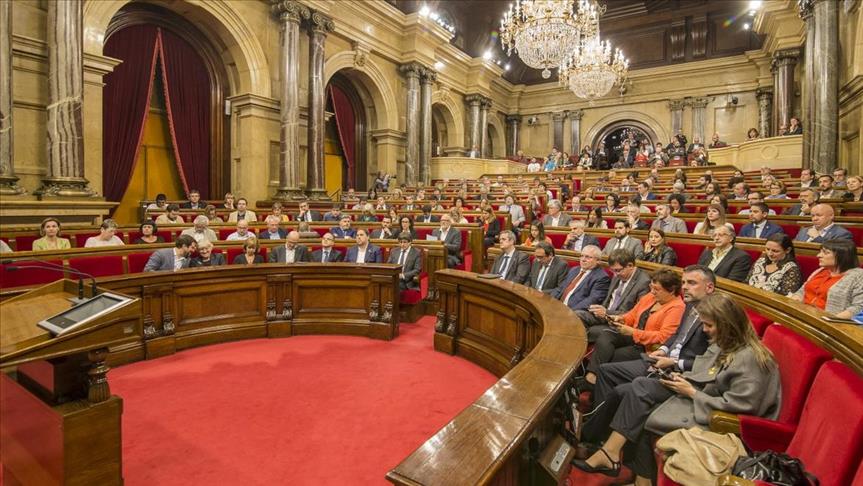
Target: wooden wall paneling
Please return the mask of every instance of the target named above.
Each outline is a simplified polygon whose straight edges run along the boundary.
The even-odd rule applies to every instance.
[[[455,337],[457,342],[456,354],[481,366],[499,377],[504,375],[512,366],[512,357],[518,354],[520,345],[517,319],[513,313],[511,302],[491,296],[478,296],[472,293],[464,293],[459,303],[460,309],[459,330]]]
[[[673,21],[669,30],[670,42],[670,57],[671,61],[681,61],[685,59],[686,51],[686,21],[682,19]]]
[[[452,333],[448,332],[450,321],[450,316],[455,315],[454,304],[458,298],[458,287],[451,283],[442,283],[438,282],[438,301],[439,309],[436,314],[434,344],[435,350],[446,353],[451,355],[455,353],[455,326],[452,327]]]
[[[176,344],[173,330],[172,303],[170,299],[170,294],[173,289],[172,283],[161,283],[157,284],[144,285],[141,294],[143,305],[143,335],[147,359],[152,359],[176,353]],[[168,330],[165,329],[165,324],[168,324]]]
[[[694,58],[698,58],[705,57],[707,52],[707,47],[708,27],[706,15],[701,15],[693,18],[692,21],[690,35],[691,40],[692,56]]]
[[[293,304],[293,282],[292,275],[278,274],[267,276],[267,298],[266,311],[267,333],[267,337],[286,337],[292,335]]]

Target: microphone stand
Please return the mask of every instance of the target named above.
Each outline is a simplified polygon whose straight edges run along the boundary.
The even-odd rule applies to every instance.
[[[89,300],[84,297],[84,285],[82,277],[91,279],[91,297],[95,297],[98,293],[95,277],[92,275],[70,267],[68,268],[51,262],[38,260],[19,260],[19,262],[30,261],[37,262],[41,265],[12,266],[8,264],[16,262],[13,260],[5,260],[1,263],[8,266],[5,267],[9,272],[30,269],[39,269],[48,270],[65,273],[66,272],[79,276],[78,285],[78,297],[69,299],[75,306]]]

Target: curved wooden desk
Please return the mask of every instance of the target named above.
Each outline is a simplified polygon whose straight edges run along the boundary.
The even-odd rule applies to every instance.
[[[558,301],[533,289],[506,281],[481,279],[472,273],[444,269],[437,274],[441,308],[437,314],[435,348],[467,358],[502,377],[479,398],[386,475],[388,480],[399,485],[515,484],[528,473],[525,449],[535,438],[540,445],[545,444],[555,432],[551,411],[561,395],[566,382],[583,358],[587,343],[585,331],[576,314]]]

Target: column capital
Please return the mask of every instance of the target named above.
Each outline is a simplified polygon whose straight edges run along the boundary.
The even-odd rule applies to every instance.
[[[760,87],[756,89],[756,98],[768,97],[772,98],[773,94],[773,87],[769,86],[765,87]]]
[[[796,7],[798,14],[799,18],[805,21],[812,17],[814,10],[814,5],[816,2],[816,0],[796,0]]]
[[[309,20],[309,25],[311,32],[323,35],[326,35],[330,32],[334,31],[335,25],[331,17],[325,15],[318,11],[312,11]]]
[[[786,66],[793,66],[797,63],[800,56],[800,48],[792,48],[790,49],[785,49],[774,52],[771,64],[771,70]]]
[[[489,103],[490,105],[490,100],[481,94],[476,93],[474,94],[469,94],[465,96],[464,101],[471,106],[476,105],[478,106],[484,104]]]
[[[550,114],[553,121],[557,122],[561,121],[567,116],[567,112],[563,111],[564,112],[553,112]]]
[[[689,101],[689,106],[694,109],[701,109],[706,108],[710,101],[708,98],[695,98]]]
[[[481,103],[481,108],[487,110],[488,110],[492,107],[493,103],[491,99],[486,97],[484,97]]]
[[[431,84],[435,82],[437,78],[437,73],[435,70],[425,67],[424,66],[420,72],[420,78],[421,84]]]
[[[585,112],[581,109],[577,109],[579,110],[571,110],[568,112],[568,116],[570,120],[581,120]]]
[[[283,22],[287,21],[295,23],[298,23],[302,20],[308,20],[311,14],[309,9],[305,6],[294,0],[271,0],[271,12]]]
[[[408,78],[419,78],[423,73],[426,68],[420,64],[416,62],[412,62],[400,65],[398,69],[401,74]]]
[[[671,111],[675,111],[682,110],[687,106],[687,101],[683,99],[678,99],[680,100],[669,100],[668,105],[668,106]]]
[[[508,123],[520,123],[522,119],[522,116],[517,114],[506,115],[505,121]]]

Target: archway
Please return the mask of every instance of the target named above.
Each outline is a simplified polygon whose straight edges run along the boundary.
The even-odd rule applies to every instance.
[[[432,98],[432,111],[433,127],[436,123],[438,129],[438,133],[446,133],[438,138],[440,142],[440,156],[454,155],[460,153],[464,150],[465,143],[464,122],[464,116],[446,88],[442,88],[435,91]],[[433,148],[433,157],[435,152]]]
[[[503,158],[505,155],[505,139],[504,137],[505,131],[498,114],[490,114],[487,129],[488,146],[487,155],[490,158]]]
[[[669,136],[666,130],[659,121],[643,113],[630,110],[623,110],[606,115],[595,123],[588,131],[583,140],[590,140],[590,146],[594,148],[613,131],[626,126],[637,128],[646,134],[653,143],[669,141]]]
[[[369,144],[367,112],[360,89],[345,74],[345,69],[335,74],[330,80],[327,87],[327,111],[334,114],[328,121],[327,134],[332,133],[343,150],[339,170],[335,171],[325,170],[328,192],[330,187],[337,188],[352,187],[362,191],[367,190],[369,177],[368,164],[368,148]],[[333,164],[327,163],[327,169]]]
[[[450,112],[445,106],[439,103],[432,104],[432,157],[439,157],[445,155],[444,149],[453,145],[452,139],[454,134],[452,133],[454,121]]]

